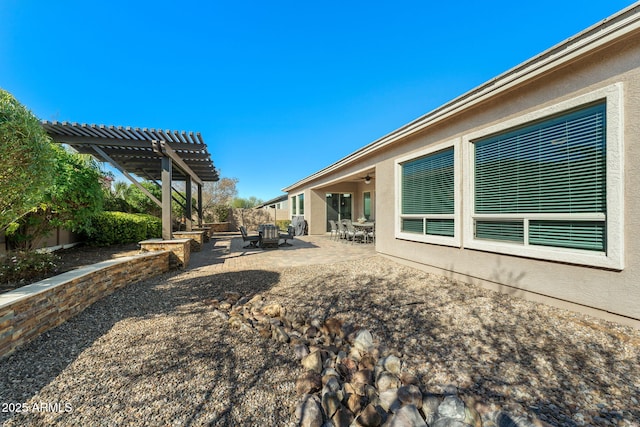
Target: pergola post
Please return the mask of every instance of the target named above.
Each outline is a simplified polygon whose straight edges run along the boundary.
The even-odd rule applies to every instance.
[[[162,236],[163,240],[172,240],[172,193],[171,195],[172,187],[172,161],[169,157],[163,156],[161,161],[162,165],[161,177],[162,183]]]
[[[185,211],[186,231],[192,231],[192,214],[193,216],[192,209],[192,180],[190,175],[187,175],[186,178],[185,193],[186,197],[185,206]]]
[[[201,184],[197,184],[197,199],[198,221],[198,227],[202,227],[203,221],[203,216],[202,195],[202,186]]]

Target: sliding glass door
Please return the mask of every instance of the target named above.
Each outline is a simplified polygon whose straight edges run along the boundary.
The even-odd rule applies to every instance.
[[[331,230],[329,220],[339,221],[345,219],[352,219],[353,204],[352,199],[353,199],[352,194],[348,193],[326,193],[327,232]]]

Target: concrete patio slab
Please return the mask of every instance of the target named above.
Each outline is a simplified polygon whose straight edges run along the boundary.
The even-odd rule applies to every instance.
[[[215,265],[219,270],[230,270],[283,268],[307,265],[330,264],[376,256],[374,244],[350,243],[332,240],[329,236],[298,236],[289,242],[292,246],[282,246],[277,249],[266,249],[246,247],[239,233],[225,233],[216,235],[211,243],[205,244],[202,251],[191,255],[190,268],[196,268]]]

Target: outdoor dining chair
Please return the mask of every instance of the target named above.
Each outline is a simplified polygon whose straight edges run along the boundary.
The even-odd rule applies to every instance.
[[[240,226],[239,228],[244,242],[249,242],[249,245],[244,245],[245,248],[249,246],[252,247],[256,247],[258,242],[260,241],[260,236],[258,235],[248,235],[246,228],[244,226]]]
[[[347,237],[347,230],[345,225],[343,222],[339,221],[337,224],[338,228],[338,235],[339,239],[346,239]]]
[[[370,241],[374,243],[375,243],[375,222],[372,227],[366,231],[365,238],[365,242],[369,242]]]
[[[292,244],[288,243],[287,240],[293,240],[295,235],[295,228],[291,225],[287,227],[287,233],[279,233],[279,238],[284,240],[284,242],[278,246],[292,246]]]
[[[329,220],[331,230],[330,239],[332,239],[335,237],[337,241],[339,234],[338,226],[335,220]]]
[[[365,238],[365,232],[362,230],[356,230],[351,221],[348,221],[345,225],[345,226],[347,230],[347,240],[351,240],[352,244],[354,243],[356,239],[358,239],[362,242],[364,242]]]

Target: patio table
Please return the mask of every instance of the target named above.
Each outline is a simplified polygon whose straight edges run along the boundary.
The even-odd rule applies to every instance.
[[[356,230],[369,231],[374,228],[375,223],[368,221],[370,222],[365,222],[361,223],[357,222],[352,222],[352,224]]]
[[[368,233],[374,230],[375,222],[371,221],[368,221],[364,222],[352,222],[352,224],[356,231],[361,231],[363,232],[365,236],[364,241],[366,244],[368,241]]]

